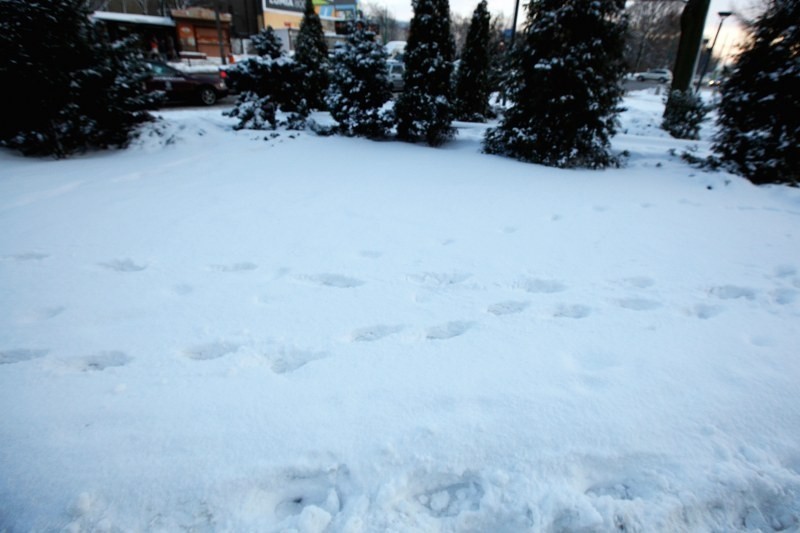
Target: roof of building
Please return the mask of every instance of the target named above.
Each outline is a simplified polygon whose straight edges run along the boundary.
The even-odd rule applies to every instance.
[[[90,16],[93,18],[99,20],[122,22],[125,22],[135,24],[143,24],[175,27],[175,21],[168,17],[161,17],[137,14],[96,11]]]

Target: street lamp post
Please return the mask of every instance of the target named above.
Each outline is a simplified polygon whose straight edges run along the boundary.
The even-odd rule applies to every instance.
[[[519,1],[521,0],[516,0],[514,9],[512,27],[511,31],[512,31],[510,40],[509,51],[514,47],[516,31],[518,15],[519,7]]]
[[[706,57],[696,85],[696,92],[699,92],[702,82],[707,70],[713,51],[716,42],[725,19],[733,13],[729,11],[720,11],[718,14],[720,18],[720,22],[714,38],[711,45],[708,49]]]

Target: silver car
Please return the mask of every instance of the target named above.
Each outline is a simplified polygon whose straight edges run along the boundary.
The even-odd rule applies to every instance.
[[[671,82],[673,77],[671,71],[667,69],[653,69],[646,72],[642,72],[635,74],[635,79],[638,81],[656,81],[660,83],[664,83]]]
[[[391,60],[387,62],[389,80],[393,91],[398,92],[402,91],[404,87],[404,80],[403,80],[405,68],[403,63],[399,61]]]

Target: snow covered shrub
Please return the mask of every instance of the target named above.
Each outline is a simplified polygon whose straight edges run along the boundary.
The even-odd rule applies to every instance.
[[[508,83],[508,96],[512,103],[498,127],[488,131],[484,141],[485,152],[505,155],[524,161],[559,167],[600,168],[617,165],[619,160],[611,153],[610,138],[616,131],[623,91],[621,81],[625,71],[623,57],[626,21],[622,14],[625,0],[541,0],[529,3],[526,24],[519,43],[513,52]]]
[[[437,146],[454,136],[455,131],[452,126],[453,112],[451,101],[451,86],[452,64],[455,46],[450,31],[450,16],[448,0],[413,0],[414,15],[410,23],[409,35],[405,51],[404,91],[397,100],[395,107],[398,138],[409,141],[425,140],[430,146]]]
[[[665,106],[665,112],[662,127],[673,137],[680,139],[697,140],[699,135],[700,126],[706,116],[708,109],[703,103],[701,98],[690,89],[686,91],[672,91]]]
[[[723,87],[718,117],[719,128],[713,147],[723,167],[746,177],[755,183],[787,183],[800,184],[800,0],[771,0],[766,10],[751,27],[752,38],[737,60],[735,69]]]
[[[460,66],[456,75],[455,96],[456,117],[461,120],[480,122],[485,122],[489,112],[490,34],[490,15],[488,11],[486,0],[481,0],[473,13],[462,55]]]
[[[246,129],[259,130],[276,129],[277,123],[275,105],[271,97],[267,96],[260,97],[254,93],[247,93],[242,95],[236,105],[232,110],[227,112],[228,115],[239,119],[239,123],[233,127],[237,130]]]
[[[296,107],[295,111],[304,115],[312,109],[323,109],[325,105],[324,100],[328,84],[328,74],[327,70],[328,52],[320,19],[315,10],[313,0],[306,0],[304,13],[295,45],[295,54],[294,59],[297,65],[299,81],[294,89],[298,96],[295,101]]]
[[[265,39],[258,49],[265,52],[264,56],[252,57],[238,63],[228,69],[228,79],[230,84],[240,95],[234,108],[225,114],[241,119],[235,129],[273,129],[277,126],[276,113],[278,107],[291,110],[296,108],[296,94],[293,89],[298,85],[296,64],[284,56],[281,48],[275,48],[274,43],[265,44],[269,37],[268,33],[261,32]]]
[[[139,54],[133,49],[131,41],[109,43],[105,40],[100,27],[93,26],[83,0],[3,0],[0,4],[0,81],[3,85],[8,102],[16,108],[15,112],[5,114],[0,124],[0,144],[18,150],[27,155],[53,155],[63,157],[90,149],[127,146],[136,125],[153,119],[147,111],[155,106],[159,99],[157,95],[146,94],[144,86],[147,70]]]
[[[348,136],[363,136],[369,138],[381,138],[386,136],[392,125],[390,113],[383,108],[392,95],[387,69],[387,55],[384,48],[375,41],[375,35],[359,27],[348,38],[344,48],[338,51],[334,58],[328,100],[328,105],[332,116],[339,124],[339,131]]]

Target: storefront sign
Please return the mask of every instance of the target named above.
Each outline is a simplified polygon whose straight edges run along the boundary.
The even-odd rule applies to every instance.
[[[264,0],[264,4],[266,8],[282,10],[288,11],[303,12],[305,8],[305,0]]]

